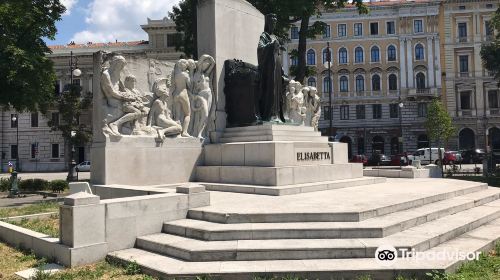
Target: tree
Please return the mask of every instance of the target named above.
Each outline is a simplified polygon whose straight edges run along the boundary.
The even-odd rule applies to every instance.
[[[438,149],[440,149],[443,144],[447,145],[448,141],[455,133],[456,129],[452,123],[452,120],[445,108],[439,99],[434,99],[430,104],[428,108],[427,119],[424,125],[427,131],[430,140],[435,141],[438,145]],[[443,161],[441,152],[442,151],[438,150],[439,160],[439,164],[442,171],[442,163]],[[430,150],[430,155],[432,155],[432,150]]]
[[[54,91],[54,86],[56,78],[53,68],[53,64],[44,54],[51,52],[42,38],[54,39],[56,32],[55,22],[61,19],[61,14],[65,12],[65,7],[57,0],[2,0],[0,6],[0,106],[11,107],[18,111],[28,110],[33,111],[40,110],[44,112],[51,101]]]
[[[281,39],[282,43],[289,41],[289,30],[293,24],[300,24],[298,49],[291,52],[291,56],[298,57],[298,65],[291,68],[291,71],[297,81],[303,82],[305,77],[309,74],[314,74],[315,69],[306,65],[306,55],[307,39],[310,39],[323,32],[326,24],[318,19],[310,26],[311,18],[315,17],[320,18],[322,10],[333,11],[346,7],[350,3],[355,6],[360,13],[367,13],[368,9],[362,0],[247,0],[253,5],[263,14],[273,13],[277,15],[277,22],[276,35]],[[194,56],[196,48],[196,5],[198,0],[183,0],[169,13],[169,17],[176,23],[177,31],[182,32],[183,38],[178,42],[177,49],[183,51],[189,56]]]
[[[62,136],[70,150],[72,146],[81,146],[90,141],[92,134],[92,128],[84,124],[80,124],[80,116],[89,109],[92,102],[92,94],[89,92],[82,96],[82,88],[78,85],[68,84],[65,89],[55,100],[53,107],[57,108],[60,115],[60,120],[56,122],[51,119],[48,123],[52,131],[62,131]],[[68,161],[68,167],[72,159],[71,157],[65,157]],[[74,132],[75,136],[72,136],[72,132]]]
[[[490,28],[496,29],[497,33],[496,38],[491,42],[484,44],[481,49],[481,55],[485,68],[489,71],[493,73],[496,79],[500,80],[500,8],[498,8],[493,18],[490,23]]]

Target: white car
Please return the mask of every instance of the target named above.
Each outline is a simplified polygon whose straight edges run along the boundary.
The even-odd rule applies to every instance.
[[[76,164],[75,170],[78,172],[90,172],[90,163],[91,165],[90,161],[86,161],[82,162],[77,165]]]
[[[441,158],[444,159],[445,153],[445,149],[443,148],[437,149],[439,148],[432,148],[432,156],[430,150],[430,148],[423,148],[418,150],[412,155],[408,155],[408,159],[411,161],[416,160],[420,160],[421,164],[428,164],[433,163],[438,164],[439,162],[439,154],[438,150],[440,150],[441,154]]]

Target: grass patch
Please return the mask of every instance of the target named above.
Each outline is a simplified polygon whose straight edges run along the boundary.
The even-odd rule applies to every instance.
[[[51,237],[59,237],[59,214],[53,214],[49,218],[37,219],[23,219],[20,221],[8,221],[8,223],[25,228],[41,233],[49,235]]]
[[[20,207],[12,207],[0,208],[0,218],[10,217],[44,213],[51,212],[57,212],[59,208],[59,204],[56,202],[42,202],[26,206]]]
[[[468,181],[486,183],[490,186],[493,187],[500,187],[500,177],[494,176],[484,177],[486,176],[477,176],[466,175],[462,176],[456,176],[446,177],[450,179],[455,179]]]

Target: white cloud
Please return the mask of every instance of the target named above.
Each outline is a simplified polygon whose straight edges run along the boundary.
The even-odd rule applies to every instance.
[[[66,12],[63,14],[66,16],[71,14],[71,11],[74,5],[75,6],[77,4],[78,0],[61,0],[61,4],[65,6],[66,8]]]
[[[147,35],[139,26],[146,23],[148,17],[152,19],[161,19],[167,16],[173,5],[177,4],[180,0],[93,0],[88,6],[86,11],[87,15],[85,22],[88,24],[86,29],[75,34],[71,40],[77,43],[96,42],[126,41],[147,39]],[[76,0],[66,0],[70,2]]]

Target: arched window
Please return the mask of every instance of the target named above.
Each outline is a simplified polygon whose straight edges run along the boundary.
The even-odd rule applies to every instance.
[[[348,80],[347,76],[344,76],[340,77],[340,91],[343,92],[347,92],[348,90]]]
[[[397,76],[394,74],[390,74],[389,77],[389,90],[397,90],[398,88]]]
[[[429,140],[428,136],[426,134],[422,134],[418,136],[417,141],[417,149],[425,148],[429,148],[430,147]]]
[[[308,86],[315,87],[316,87],[316,79],[313,77],[309,77],[307,81]]]
[[[327,63],[328,61],[328,50],[326,47],[322,52],[322,58],[323,64]],[[331,62],[333,62],[333,57],[332,55],[330,56]],[[332,54],[332,50],[330,48],[330,54]]]
[[[356,78],[356,90],[357,92],[361,92],[364,91],[364,77],[362,75],[358,75]]]
[[[357,47],[355,50],[355,63],[362,63],[364,60],[364,53],[362,48],[361,47]]]
[[[330,77],[324,77],[323,80],[323,91],[324,93],[328,93],[330,92],[332,88],[331,89],[332,84],[331,86],[331,81]]]
[[[461,130],[459,134],[459,149],[463,150],[474,149],[475,147],[475,135],[474,131],[469,128],[465,128]]]
[[[298,65],[298,57],[294,56],[292,56],[291,59],[291,65],[294,66]]]
[[[371,48],[371,62],[379,62],[380,60],[380,49],[376,46],[375,46]]]
[[[316,58],[315,51],[313,49],[309,49],[307,52],[307,65],[315,65],[316,63]]]
[[[425,56],[424,55],[424,48],[422,44],[417,44],[415,47],[415,60],[424,60]]]
[[[339,51],[339,63],[342,64],[347,64],[348,62],[348,58],[347,49],[345,48],[341,48]]]
[[[396,56],[396,50],[395,46],[391,45],[388,48],[388,61],[396,61],[397,57]]]
[[[376,74],[372,76],[372,91],[380,91],[381,89],[380,76],[377,74]]]
[[[425,75],[421,72],[416,75],[416,81],[417,89],[424,89],[426,88]]]

